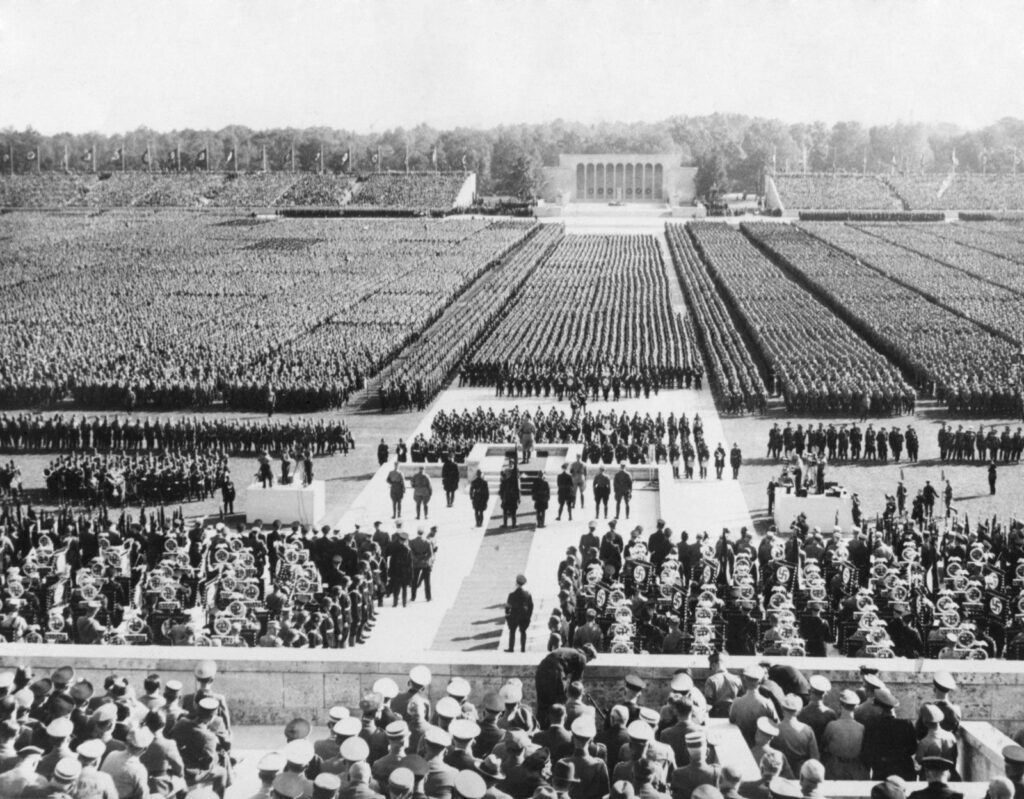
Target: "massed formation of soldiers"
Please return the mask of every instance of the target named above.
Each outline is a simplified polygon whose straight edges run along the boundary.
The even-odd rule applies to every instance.
[[[338,451],[345,453],[355,444],[346,422],[339,420],[289,420],[266,421],[215,419],[200,417],[133,417],[22,413],[17,415],[0,414],[0,449],[14,452],[177,451],[225,453],[229,455],[250,455],[266,450],[308,450],[317,455],[333,454]]]
[[[907,457],[911,462],[918,460],[920,440],[912,425],[907,426],[905,432],[897,426],[875,428],[870,422],[863,431],[857,422],[838,424],[830,423],[827,428],[820,421],[816,427],[808,421],[806,429],[799,422],[794,430],[791,422],[787,421],[781,430],[778,423],[774,423],[768,434],[767,455],[777,461],[795,454],[802,457],[806,453],[819,457],[825,455],[830,462],[864,460],[886,462],[891,452],[894,461],[899,462],[905,449]]]
[[[226,454],[206,454],[188,455],[169,452],[122,453],[95,455],[76,454],[60,456],[48,464],[44,471],[48,497],[56,505],[70,504],[87,508],[128,505],[159,505],[206,500],[213,496],[215,491],[225,489],[233,502],[235,490]]]
[[[260,525],[232,530],[225,525],[186,525],[178,512],[168,519],[163,512],[142,513],[136,521],[130,512],[114,520],[104,512],[77,515],[66,509],[54,515],[29,509],[14,514],[7,506],[0,521],[0,597],[5,613],[0,619],[0,636],[9,641],[59,640],[74,643],[193,645],[341,648],[363,643],[375,626],[376,610],[388,595],[405,605],[409,588],[415,602],[419,583],[427,582],[437,548],[435,527],[427,536],[421,528],[412,541],[399,522],[390,534],[376,522],[372,535],[357,528],[344,535],[328,526],[315,531],[295,524],[285,529],[276,520],[265,533]]]
[[[791,536],[783,544],[773,527],[758,544],[745,528],[734,542],[726,529],[715,542],[704,532],[692,539],[685,531],[678,542],[662,520],[646,539],[639,525],[624,539],[610,522],[608,531],[599,536],[595,521],[558,567],[560,606],[549,623],[551,645],[592,643],[598,650],[624,652],[702,653],[718,646],[733,654],[773,653],[823,656],[833,647],[850,656],[981,659],[998,657],[1024,659],[1024,524],[984,520],[972,527],[933,514],[937,493],[932,489],[924,517],[912,520],[888,501],[886,514],[846,535],[837,527],[827,543],[819,529],[809,529],[803,517],[793,523]]]
[[[959,424],[954,432],[952,424],[943,423],[937,435],[941,461],[963,461],[986,460],[1004,462],[1019,462],[1024,451],[1024,432],[1020,426],[1011,434],[1009,426],[1004,426],[1000,433],[997,425],[990,425],[986,433],[983,425],[979,425],[977,432],[969,426],[966,430]]]
[[[625,412],[582,410],[570,412],[553,407],[546,414],[541,408],[532,412],[515,407],[497,412],[479,406],[473,411],[439,411],[432,422],[431,431],[438,447],[447,446],[455,451],[466,451],[478,442],[499,442],[512,443],[520,441],[524,429],[531,433],[534,444],[559,443],[584,443],[583,461],[592,465],[628,462],[633,464],[669,462],[675,466],[677,477],[679,463],[688,464],[688,476],[692,476],[692,468],[695,460],[706,464],[711,454],[703,435],[703,422],[696,413],[692,425],[685,412],[678,417],[673,412],[666,418],[659,412],[653,419],[649,413],[642,416],[637,411],[631,416]]]
[[[649,398],[652,391],[656,396],[661,388],[702,388],[703,368],[699,363],[676,368],[669,367],[613,368],[602,365],[581,374],[576,370],[555,365],[551,366],[508,362],[495,364],[468,363],[459,372],[459,386],[494,385],[498,397],[557,397],[558,401],[580,395],[593,401],[618,401],[623,398],[638,397]]]

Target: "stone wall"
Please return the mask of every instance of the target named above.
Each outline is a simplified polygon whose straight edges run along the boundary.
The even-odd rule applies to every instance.
[[[206,648],[4,645],[0,649],[0,666],[7,668],[29,663],[42,675],[63,664],[80,665],[79,672],[101,689],[103,677],[114,671],[140,686],[145,675],[154,671],[166,679],[179,679],[191,691],[194,662],[208,657],[218,661],[220,672],[214,685],[231,699],[233,717],[246,724],[282,724],[297,715],[323,721],[330,705],[341,704],[353,707],[378,678],[388,676],[404,687],[409,667],[422,662],[435,674],[430,696],[441,697],[450,675],[464,676],[474,686],[470,701],[478,702],[485,691],[498,688],[510,676],[523,679],[527,703],[534,698],[534,670],[543,653],[509,654],[494,652],[413,652],[408,660],[379,662],[368,660],[359,650],[210,649]],[[883,679],[901,701],[898,715],[910,717],[931,697],[931,673],[941,668],[952,672],[961,686],[952,699],[962,707],[964,719],[989,723],[1011,736],[1024,727],[1024,664],[1006,661],[927,661],[790,658],[773,660],[790,663],[808,674],[818,673],[830,678],[834,688],[831,703],[840,689],[859,685],[858,665],[867,662],[879,668]],[[602,655],[588,667],[584,682],[596,702],[609,707],[621,693],[623,675],[632,670],[649,681],[645,702],[653,705],[663,701],[673,670],[688,666],[699,681],[707,673],[706,659],[695,657],[637,657]],[[730,668],[739,671],[756,658],[731,658]]]

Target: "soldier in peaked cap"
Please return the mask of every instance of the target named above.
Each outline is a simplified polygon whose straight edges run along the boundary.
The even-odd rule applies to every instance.
[[[391,709],[399,716],[404,718],[408,723],[409,719],[407,712],[409,704],[414,698],[427,704],[425,716],[429,717],[430,713],[429,699],[427,695],[432,678],[430,670],[420,664],[410,670],[406,691],[395,697],[391,702]]]
[[[1024,799],[1024,747],[1017,745],[1010,745],[1001,750],[1004,761],[1004,775],[1014,784],[1014,799]]]
[[[869,771],[860,759],[865,727],[854,719],[854,711],[859,702],[859,697],[853,690],[845,689],[839,695],[840,716],[826,726],[820,747],[823,754],[827,778],[834,780],[864,780],[869,778]]]
[[[453,741],[444,758],[445,762],[450,766],[459,770],[475,768],[477,762],[473,755],[472,743],[480,733],[480,728],[476,723],[465,719],[456,719],[449,725],[449,732]]]
[[[181,704],[186,713],[194,713],[199,700],[205,697],[211,697],[217,700],[219,704],[217,714],[222,722],[224,730],[230,737],[231,725],[230,713],[227,703],[227,697],[212,690],[212,685],[218,671],[217,664],[212,660],[202,660],[197,663],[194,669],[196,684],[195,692],[184,697]]]
[[[596,734],[596,729],[593,717],[588,715],[578,716],[573,723],[571,731],[573,739],[574,750],[572,755],[559,761],[560,764],[571,764],[579,782],[572,785],[569,791],[570,799],[602,799],[609,791],[609,778],[606,761],[589,754],[589,747]]]
[[[424,758],[427,762],[427,772],[424,782],[424,792],[433,799],[451,799],[453,789],[458,771],[445,763],[444,757],[447,749],[451,744],[451,737],[447,732],[436,727],[430,727],[424,735],[423,742]]]
[[[951,772],[954,768],[954,763],[941,756],[930,756],[922,759],[921,763],[924,777],[928,784],[926,787],[910,794],[909,799],[963,799],[963,794],[950,789],[947,782]]]
[[[184,766],[186,786],[211,783],[218,795],[223,796],[228,772],[222,763],[219,737],[211,730],[211,725],[216,721],[219,704],[213,697],[203,697],[197,703],[194,715],[181,717],[175,724],[169,736],[177,744]]]
[[[894,712],[899,702],[888,689],[883,688],[875,690],[875,703],[880,707],[881,715],[872,719],[865,725],[864,740],[861,756],[863,761],[872,768],[872,779],[884,779],[894,773],[906,780],[912,780],[915,775],[913,759],[916,752],[917,742],[913,722],[896,717]]]
[[[406,757],[410,736],[408,724],[403,720],[396,720],[388,725],[385,729],[385,733],[388,743],[388,752],[372,764],[371,772],[373,777],[380,785],[384,785],[393,771],[399,767],[399,763]]]
[[[831,683],[821,675],[812,675],[809,680],[809,703],[797,714],[797,719],[811,727],[818,745],[819,751],[821,750],[824,731],[828,724],[838,718],[836,711],[826,705],[823,698],[831,692]]]
[[[949,694],[956,690],[957,686],[956,681],[948,671],[938,671],[933,676],[933,690],[934,698],[932,703],[942,711],[943,718],[940,724],[941,728],[951,733],[955,736],[959,730],[961,718],[961,711],[958,705],[952,703],[949,699]],[[919,738],[924,736],[925,732],[924,722],[919,718],[916,727],[916,732]]]

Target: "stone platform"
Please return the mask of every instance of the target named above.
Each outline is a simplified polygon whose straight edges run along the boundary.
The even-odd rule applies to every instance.
[[[323,481],[314,480],[308,487],[297,481],[288,485],[277,484],[269,488],[264,488],[257,482],[246,487],[245,505],[247,523],[259,519],[266,523],[277,519],[286,526],[295,521],[302,525],[316,526],[323,520],[325,513],[325,487]]]

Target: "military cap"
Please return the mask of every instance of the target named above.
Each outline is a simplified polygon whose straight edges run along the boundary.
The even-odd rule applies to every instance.
[[[296,765],[303,766],[307,765],[312,759],[314,755],[314,749],[312,743],[305,739],[299,739],[288,742],[283,749],[282,752],[288,762]]]
[[[933,676],[933,684],[941,690],[949,692],[956,690],[957,686],[956,681],[949,672],[943,671],[938,671]]]
[[[500,759],[494,755],[487,755],[478,761],[476,767],[479,773],[486,779],[492,780],[499,783],[505,779],[505,775],[502,770],[502,765]]]
[[[42,697],[47,695],[52,691],[54,686],[52,681],[48,678],[42,678],[30,684],[29,688],[36,697]]]
[[[840,693],[839,700],[839,704],[850,707],[855,707],[860,704],[860,700],[857,694],[850,689],[845,689]]]
[[[891,775],[882,782],[872,787],[871,794],[871,799],[905,799],[906,795],[906,784],[904,780],[897,775]]]
[[[465,799],[482,799],[487,789],[484,779],[475,771],[466,769],[459,771],[455,778],[454,789],[457,794]]]
[[[82,770],[82,766],[77,757],[71,756],[67,756],[59,759],[54,768],[53,776],[56,781],[63,782],[72,782],[78,778]]]
[[[875,703],[884,707],[895,708],[899,706],[899,702],[893,694],[887,688],[876,690],[874,697]]]
[[[593,717],[589,715],[581,715],[574,720],[571,727],[571,734],[577,737],[590,739],[596,735],[596,726]]]
[[[169,692],[174,693],[178,693],[183,690],[183,684],[178,680],[168,680],[164,685],[165,693]]]
[[[712,785],[708,784],[703,784],[694,789],[691,795],[691,799],[723,799],[723,796],[719,789]]]
[[[339,775],[328,772],[320,772],[313,782],[314,787],[329,793],[337,792],[341,787],[341,779]]]
[[[335,723],[343,719],[350,717],[350,711],[346,706],[336,705],[330,708],[328,714],[330,719]]]
[[[415,776],[412,770],[404,766],[400,766],[390,773],[388,780],[388,787],[398,789],[404,791],[412,791],[415,783]]]
[[[457,739],[461,741],[469,741],[475,739],[481,732],[480,727],[474,722],[467,719],[456,718],[450,724],[448,730],[453,739]]]
[[[39,755],[43,755],[43,750],[37,746],[29,745],[28,746],[24,746],[16,750],[16,754],[20,757],[26,757],[34,754]]]
[[[429,766],[426,760],[421,756],[414,754],[410,754],[403,758],[398,764],[400,768],[405,768],[409,770],[417,777],[423,777],[429,772]]]
[[[303,776],[294,772],[283,771],[274,778],[272,785],[273,792],[284,799],[298,799],[303,796],[306,789],[306,783]]]
[[[370,751],[368,743],[362,738],[357,735],[348,738],[342,743],[339,752],[340,756],[345,760],[351,762],[358,762],[366,760],[369,756]]]
[[[923,722],[928,723],[940,723],[944,717],[942,711],[935,704],[927,703],[921,707],[920,717]]]
[[[762,716],[757,719],[757,729],[767,735],[774,737],[778,735],[779,731],[778,727],[771,719],[766,716]]]
[[[544,771],[550,763],[551,754],[549,749],[545,747],[539,747],[527,755],[523,763],[528,769],[540,772]]]
[[[75,751],[80,757],[91,761],[93,760],[98,761],[102,759],[106,751],[106,745],[101,739],[93,738],[80,743]]]
[[[423,740],[434,746],[441,747],[447,747],[451,745],[451,736],[447,731],[435,726],[430,726],[423,735]]]
[[[830,681],[825,677],[821,675],[812,675],[809,680],[809,684],[811,689],[819,693],[826,694],[830,692],[832,687]]]
[[[52,738],[63,739],[71,736],[74,731],[74,724],[68,717],[62,716],[52,720],[46,727],[46,734]]]
[[[517,585],[523,585],[527,582],[527,578],[522,574],[518,574],[515,580]]]
[[[117,710],[115,705],[110,702],[103,702],[94,712],[92,717],[94,722],[99,723],[111,723],[117,720]]]
[[[922,758],[920,762],[922,767],[926,769],[944,770],[951,771],[955,768],[955,764],[946,758],[934,755],[930,755]]]
[[[27,709],[33,705],[34,701],[34,696],[31,690],[27,688],[14,692],[11,696],[18,708]]]
[[[362,725],[359,719],[350,716],[342,719],[335,723],[332,727],[332,732],[336,735],[350,737],[359,735],[362,729]]]
[[[383,697],[379,694],[371,692],[363,696],[359,703],[361,713],[365,715],[370,714],[375,714],[381,707],[383,703]]]
[[[212,660],[207,660],[198,661],[194,669],[194,676],[200,680],[204,680],[213,679],[217,673],[217,664]]]
[[[884,682],[874,673],[867,673],[863,674],[862,679],[864,684],[876,690],[884,689]]]
[[[795,694],[786,694],[783,698],[781,703],[782,709],[793,712],[798,712],[802,709],[803,705],[801,698]]]
[[[639,710],[639,719],[647,723],[653,727],[659,723],[660,719],[659,712],[651,708],[641,707]]]
[[[258,762],[257,767],[258,771],[267,773],[271,772],[275,773],[281,771],[285,766],[287,761],[281,753],[277,752],[267,752]]]
[[[638,719],[629,723],[626,729],[627,734],[630,739],[637,741],[648,741],[653,738],[654,732],[650,725],[644,721]]]
[[[499,696],[505,704],[515,704],[521,702],[523,695],[521,683],[509,681],[502,686],[499,690]]]
[[[445,696],[436,702],[435,710],[438,716],[449,719],[454,719],[458,717],[461,712],[461,706],[459,702],[450,696]]]
[[[409,728],[407,723],[403,720],[397,720],[388,724],[385,728],[385,736],[391,739],[397,739],[402,737],[409,733]]]
[[[199,708],[205,711],[214,712],[220,709],[220,701],[218,698],[210,696],[203,696],[197,704]]]
[[[643,691],[646,687],[646,682],[637,675],[632,673],[625,676],[624,681],[627,687],[637,691]]]
[[[755,664],[752,664],[744,669],[743,673],[742,673],[745,678],[759,681],[764,679],[765,673],[764,669],[760,666]]]
[[[1011,745],[1004,748],[1001,753],[1005,762],[1020,765],[1024,765],[1024,747],[1017,745]]]
[[[772,778],[769,784],[769,792],[772,797],[779,797],[779,799],[800,799],[803,795],[799,782],[793,780],[785,779],[777,776]]]
[[[687,748],[698,748],[704,745],[707,740],[702,732],[688,732],[684,737],[684,743]]]
[[[468,697],[471,692],[471,687],[468,681],[461,677],[453,677],[449,682],[446,689],[446,693],[450,696],[460,701],[464,701]]]
[[[126,743],[133,748],[146,749],[153,743],[154,737],[154,733],[146,726],[130,729],[126,737]]]
[[[431,671],[423,665],[413,666],[409,673],[409,680],[414,684],[422,687],[430,685],[431,680]]]

